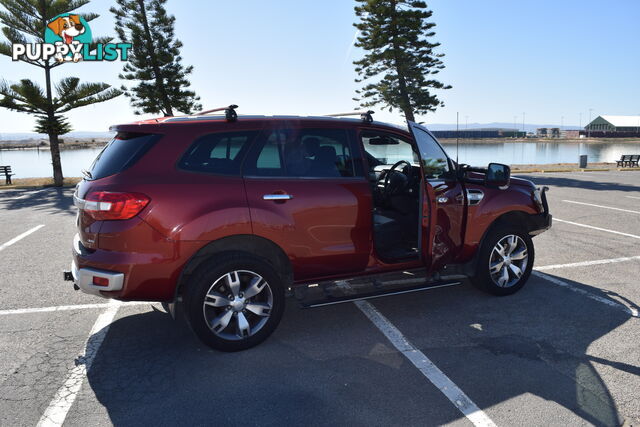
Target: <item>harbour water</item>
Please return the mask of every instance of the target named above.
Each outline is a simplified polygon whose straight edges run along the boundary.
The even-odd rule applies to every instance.
[[[460,162],[482,167],[490,162],[510,164],[530,164],[577,163],[580,155],[587,154],[589,162],[612,162],[620,158],[621,154],[640,154],[640,143],[594,143],[560,142],[482,143],[460,143],[458,156]],[[51,162],[49,150],[36,149],[26,150],[0,150],[0,165],[11,165],[16,178],[51,176]],[[81,176],[82,169],[88,168],[99,152],[101,148],[86,148],[82,149],[66,150],[61,152],[64,175],[68,177]],[[442,144],[451,158],[456,159],[456,143],[447,141]]]

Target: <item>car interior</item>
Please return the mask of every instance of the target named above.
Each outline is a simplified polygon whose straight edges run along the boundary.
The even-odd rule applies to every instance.
[[[369,171],[369,176],[373,197],[373,233],[376,252],[381,259],[391,262],[419,257],[420,186],[420,177],[419,156],[409,141],[390,135],[375,133],[365,133],[361,136]]]

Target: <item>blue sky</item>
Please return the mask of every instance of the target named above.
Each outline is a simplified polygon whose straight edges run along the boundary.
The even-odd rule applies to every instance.
[[[587,123],[590,107],[594,118],[599,114],[640,114],[640,1],[542,0],[433,0],[428,2],[437,26],[435,39],[440,42],[446,68],[438,76],[453,89],[439,93],[446,106],[419,119],[429,123],[455,123],[456,112],[460,113],[460,123],[513,122],[515,115],[521,124],[524,111],[527,123],[561,124],[577,126],[582,112],[582,126]],[[323,114],[352,110],[355,104],[352,100],[356,86],[352,61],[361,57],[361,51],[350,48],[355,32],[352,0],[246,0],[242,1],[204,0],[168,0],[168,11],[177,17],[176,35],[184,42],[183,61],[196,67],[190,81],[207,109],[237,103],[242,113],[275,114]],[[135,118],[126,97],[76,110],[67,115],[76,131],[106,131],[111,124],[131,121]],[[73,74],[87,81],[103,81],[118,87],[121,63],[92,63],[64,64],[53,71],[54,80]],[[10,81],[28,77],[42,83],[44,79],[41,69],[0,57],[0,77]],[[80,10],[100,13],[101,17],[91,22],[93,35],[114,35],[112,15],[107,11],[113,1],[95,0]],[[0,133],[31,131],[34,121],[30,116],[0,109]],[[399,123],[403,120],[399,113],[378,110],[376,119]]]

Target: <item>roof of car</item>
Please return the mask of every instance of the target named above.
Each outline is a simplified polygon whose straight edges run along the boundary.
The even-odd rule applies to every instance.
[[[395,128],[400,130],[407,131],[407,127],[395,124],[377,121],[369,122],[363,122],[361,118],[345,117],[319,116],[274,115],[238,115],[237,122],[248,121],[276,121],[281,120],[320,121],[342,123],[348,123],[352,125],[362,124]],[[156,118],[148,119],[120,125],[112,126],[112,131],[121,126],[150,125],[172,125],[192,123],[227,122],[226,116],[217,114],[215,115],[196,115],[174,116]]]

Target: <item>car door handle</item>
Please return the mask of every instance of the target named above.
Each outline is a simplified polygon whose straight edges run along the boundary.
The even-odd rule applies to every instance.
[[[263,200],[274,201],[284,201],[289,200],[293,198],[293,196],[288,194],[265,194],[267,195],[263,195]]]

